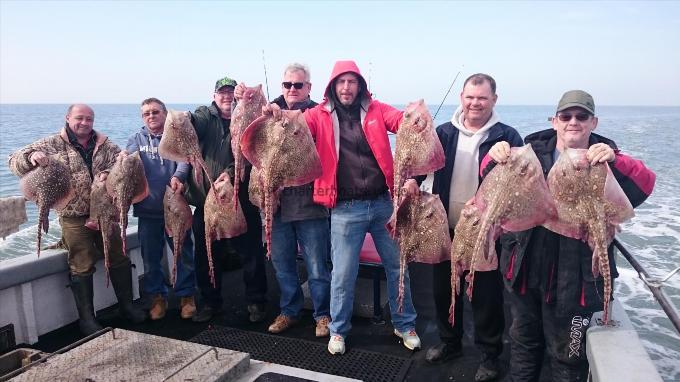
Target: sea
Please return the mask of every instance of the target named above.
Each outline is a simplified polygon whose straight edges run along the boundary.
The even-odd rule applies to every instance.
[[[662,278],[680,265],[680,162],[675,155],[680,152],[680,137],[675,132],[680,126],[680,107],[597,106],[599,122],[596,132],[614,140],[623,152],[643,161],[657,176],[655,189],[647,201],[635,210],[636,215],[631,221],[624,224],[618,238],[654,278]],[[615,283],[615,297],[624,305],[648,352],[664,380],[680,381],[680,337],[637,274],[623,257],[619,256],[617,262],[620,274]],[[56,133],[63,125],[67,105],[49,104],[0,104],[0,157],[4,161],[0,165],[0,197],[20,195],[18,178],[9,172],[6,159],[10,153],[42,137]],[[117,144],[124,148],[128,136],[142,126],[139,104],[95,104],[95,129],[107,135]],[[502,121],[516,128],[522,136],[550,127],[548,119],[554,112],[554,106],[524,106],[498,105],[496,109]],[[20,256],[34,256],[37,225],[37,211],[33,202],[28,202],[27,207],[28,222],[23,225],[18,232],[0,240],[0,261]],[[680,306],[680,272],[665,282],[663,289],[676,307]],[[56,215],[52,210],[49,233],[43,236],[44,245],[55,243],[60,238],[60,230]],[[435,118],[435,125],[449,121],[457,105],[442,106]],[[168,104],[168,108],[179,110],[194,110],[198,104]],[[438,106],[430,105],[431,112],[434,116]],[[136,219],[131,218],[130,225],[136,225]],[[393,105],[401,110],[405,105]]]

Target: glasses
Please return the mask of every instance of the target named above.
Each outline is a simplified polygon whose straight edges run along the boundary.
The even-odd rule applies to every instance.
[[[303,82],[282,82],[282,86],[286,89],[291,89],[289,88],[293,87],[298,90],[302,89],[305,83]]]
[[[233,96],[234,94],[234,90],[220,90],[222,91],[217,91],[215,92],[216,94],[224,97],[229,96]]]
[[[580,113],[574,114],[567,113],[563,114],[558,114],[557,117],[561,122],[568,122],[572,120],[575,117],[577,121],[582,122],[583,122],[587,120],[591,117],[591,115],[587,113]]]
[[[161,111],[157,110],[152,110],[150,111],[149,111],[142,113],[142,116],[145,118],[152,116],[152,115],[155,116],[161,113]]]

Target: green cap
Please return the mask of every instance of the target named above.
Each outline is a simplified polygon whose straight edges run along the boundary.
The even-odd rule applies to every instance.
[[[592,96],[586,92],[581,90],[572,90],[564,93],[558,104],[557,108],[557,112],[559,112],[572,107],[579,107],[589,112],[594,115],[595,113],[595,108],[594,101]]]
[[[225,76],[225,77],[220,79],[216,81],[215,86],[215,91],[225,86],[230,86],[235,88],[237,86],[237,82],[234,80],[230,78]]]

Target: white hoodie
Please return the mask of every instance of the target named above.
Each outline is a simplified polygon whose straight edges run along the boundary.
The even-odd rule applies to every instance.
[[[465,203],[474,196],[479,185],[479,148],[482,142],[484,142],[488,136],[488,129],[500,121],[497,113],[493,110],[490,118],[484,126],[478,130],[473,132],[465,127],[462,106],[459,106],[452,117],[451,122],[459,131],[458,139],[450,187],[449,207],[448,212],[449,225],[451,229],[455,228]]]

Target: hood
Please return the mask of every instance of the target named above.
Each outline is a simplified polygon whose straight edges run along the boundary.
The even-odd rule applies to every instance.
[[[494,109],[492,109],[492,113],[489,119],[483,127],[476,131],[469,130],[464,126],[463,121],[464,117],[463,114],[463,109],[462,105],[459,105],[451,119],[451,123],[463,134],[467,136],[471,136],[475,134],[483,133],[490,129],[494,125],[501,121],[498,115]]]
[[[345,73],[349,72],[353,73],[359,77],[360,84],[362,88],[362,92],[360,95],[361,100],[367,99],[371,99],[371,94],[367,88],[367,84],[364,78],[361,74],[359,69],[355,62],[351,60],[341,60],[336,62],[333,68],[330,79],[324,92],[324,100],[330,100],[335,97],[330,97],[331,91],[333,91],[332,86],[336,78]]]

